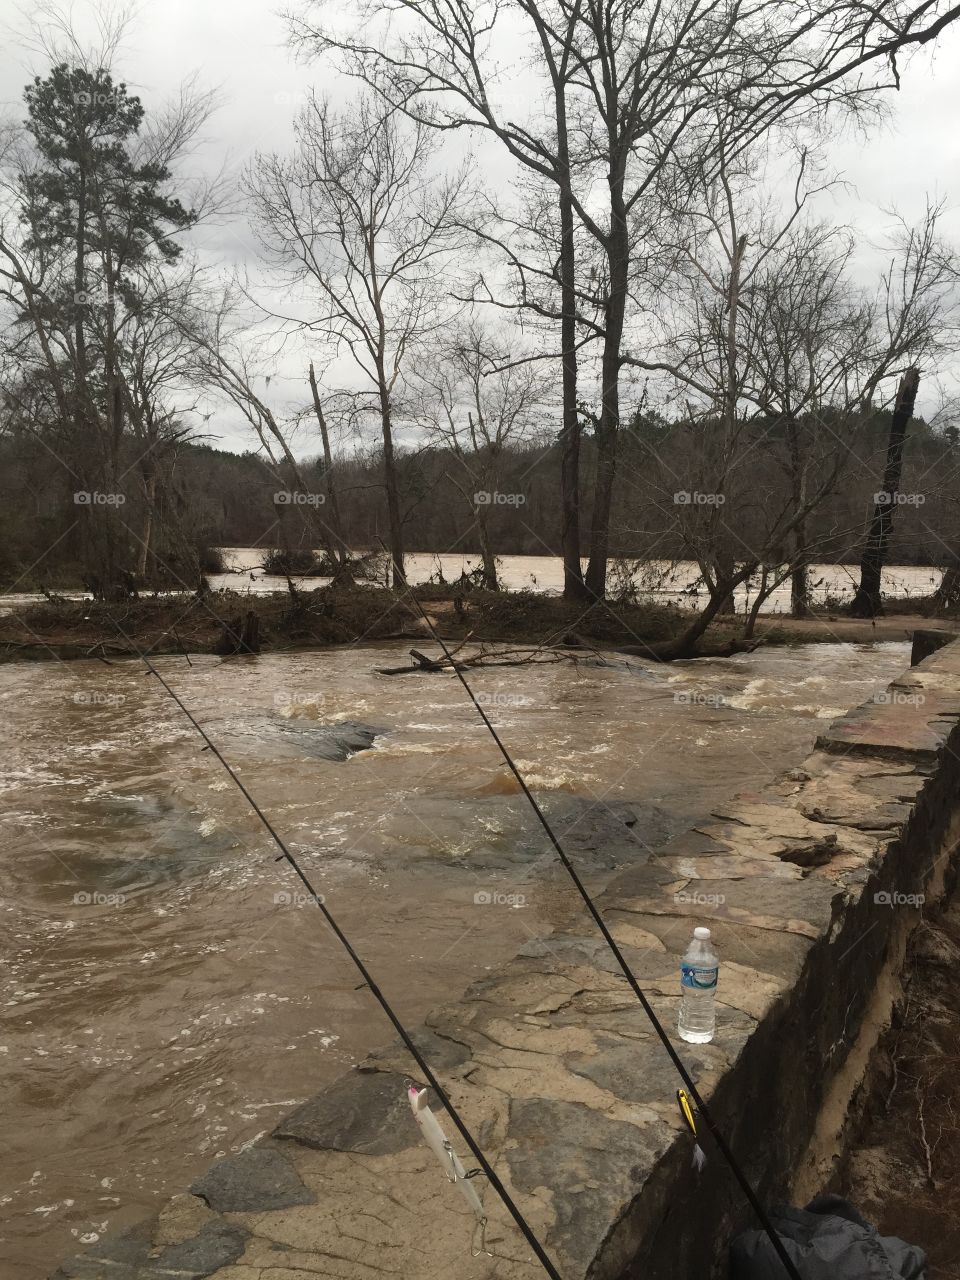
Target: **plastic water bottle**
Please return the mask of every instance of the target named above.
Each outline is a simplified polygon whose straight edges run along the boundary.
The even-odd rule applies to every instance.
[[[711,933],[707,927],[696,927],[694,936],[681,962],[681,989],[682,997],[678,1027],[680,1037],[687,1042],[698,1043],[709,1042],[714,1036],[716,1024],[715,997],[718,977],[719,959],[711,944]]]

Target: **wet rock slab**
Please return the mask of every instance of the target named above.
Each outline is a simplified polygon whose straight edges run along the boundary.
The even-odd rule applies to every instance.
[[[290,1114],[274,1131],[276,1137],[292,1139],[308,1147],[376,1156],[395,1154],[414,1144],[418,1137],[406,1095],[407,1081],[403,1076],[388,1072],[352,1072],[343,1076],[329,1088]]]
[[[250,1233],[241,1226],[221,1220],[206,1223],[195,1235],[165,1246],[155,1246],[151,1224],[145,1224],[103,1242],[85,1254],[64,1264],[54,1275],[53,1280],[119,1280],[199,1280],[227,1269],[242,1256]]]
[[[277,726],[282,738],[301,753],[323,760],[342,763],[358,752],[370,749],[375,743],[377,737],[382,735],[383,730],[362,723],[346,721],[328,725],[319,724],[304,718],[291,717],[282,719]]]
[[[316,1202],[315,1198],[302,1182],[288,1158],[273,1146],[259,1145],[223,1159],[192,1184],[191,1191],[217,1213],[243,1212],[258,1209],[272,1210]]]

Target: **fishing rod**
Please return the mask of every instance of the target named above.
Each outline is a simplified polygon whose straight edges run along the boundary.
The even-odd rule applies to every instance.
[[[791,1280],[802,1280],[751,1184],[737,1162],[732,1151],[699,1093],[690,1074],[676,1050],[584,884],[504,743],[474,693],[464,673],[411,588],[406,586],[406,591],[492,737],[578,892],[665,1049],[701,1115],[705,1124],[730,1168]]]
[[[250,792],[203,727],[146,655],[129,637],[125,636],[146,667],[176,704],[206,744],[204,750],[211,751],[257,816],[280,851],[277,861],[285,860],[302,883],[380,1006],[445,1109],[472,1154],[551,1280],[563,1280],[560,1274],[471,1133],[411,1036],[376,983],[370,971],[351,943],[311,881]],[[450,1165],[456,1170],[458,1163],[450,1151]]]

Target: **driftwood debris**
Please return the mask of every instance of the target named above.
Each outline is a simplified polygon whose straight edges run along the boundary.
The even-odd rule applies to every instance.
[[[485,649],[481,646],[477,652],[468,655],[463,653],[464,647],[470,643],[472,634],[457,642],[447,655],[431,657],[416,649],[409,650],[413,662],[403,666],[376,669],[378,674],[392,676],[397,675],[450,672],[492,666],[522,666],[567,661],[595,666],[622,666],[630,670],[629,664],[619,664],[604,657],[604,652],[625,655],[658,664],[680,658],[701,658],[728,657],[740,653],[751,652],[763,642],[760,638],[736,639],[697,645],[693,651],[678,650],[676,640],[650,644],[605,644],[601,647],[577,632],[568,632],[538,645],[531,644],[498,649]],[[650,675],[639,666],[635,673]]]
[[[392,676],[398,675],[453,672],[485,667],[524,666],[538,664],[551,664],[564,661],[595,666],[621,666],[630,671],[630,664],[618,664],[606,657],[595,644],[575,633],[567,633],[559,644],[526,645],[500,649],[482,649],[468,656],[461,652],[471,637],[459,642],[450,652],[450,656],[430,657],[417,649],[409,650],[413,662],[403,666],[376,669],[378,674]],[[698,646],[694,652],[678,652],[673,641],[657,644],[611,644],[603,646],[607,653],[621,654],[657,663],[668,662],[678,658],[728,657],[738,653],[753,651],[763,642],[759,639],[744,640],[734,639],[715,644]],[[635,673],[650,675],[641,666]]]
[[[400,667],[378,669],[378,674],[391,675],[408,674],[412,672],[436,672],[456,669],[455,665],[450,663],[444,658],[436,660],[428,657],[416,649],[410,649],[410,654],[413,659],[413,665],[407,665]],[[456,664],[462,670],[465,664]]]
[[[416,649],[409,650],[413,663],[399,667],[378,668],[376,673],[390,676],[407,674],[452,672],[492,666],[503,667],[513,667],[558,662],[567,660],[576,662],[583,657],[579,652],[549,647],[536,648],[529,646],[495,650],[481,650],[474,654],[457,657],[467,642],[463,641],[451,651],[449,658],[444,655],[434,659]]]

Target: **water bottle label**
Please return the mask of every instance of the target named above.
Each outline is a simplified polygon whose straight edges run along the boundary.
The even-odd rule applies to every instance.
[[[686,989],[705,990],[711,990],[717,986],[718,970],[717,966],[709,967],[703,967],[681,963],[681,986]]]

